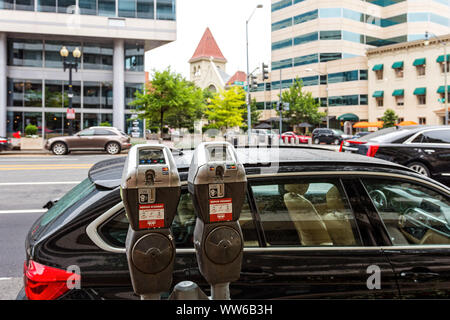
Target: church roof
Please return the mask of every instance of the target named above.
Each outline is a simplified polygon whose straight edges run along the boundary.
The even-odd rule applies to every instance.
[[[246,77],[247,77],[245,72],[241,71],[237,71],[227,82],[227,85],[233,85],[235,81],[236,82],[245,82],[247,81]]]
[[[211,56],[215,60],[220,60],[224,62],[227,62],[216,42],[209,28],[207,28],[204,33],[192,57],[189,61],[190,62],[203,58],[209,59]]]

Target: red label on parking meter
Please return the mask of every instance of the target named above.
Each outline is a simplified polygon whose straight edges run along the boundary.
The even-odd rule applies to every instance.
[[[211,199],[209,200],[209,204],[210,222],[228,221],[232,221],[232,200],[231,198],[227,198],[225,199]]]
[[[159,228],[164,227],[164,204],[145,204],[143,205],[139,205],[139,229]]]

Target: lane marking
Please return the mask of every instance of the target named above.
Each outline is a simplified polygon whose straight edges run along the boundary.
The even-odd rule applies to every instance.
[[[0,171],[8,171],[31,170],[58,170],[79,169],[89,169],[94,165],[92,164],[47,164],[37,165],[39,164],[32,165],[25,164],[21,165],[0,165]]]
[[[0,281],[5,280],[11,280],[14,278],[10,277],[0,277]]]
[[[59,185],[78,184],[82,181],[68,181],[64,182],[18,182],[4,183],[0,183],[0,186],[13,186],[32,185]]]
[[[29,210],[0,210],[0,214],[14,214],[23,213],[27,214],[32,213],[44,213],[48,211],[47,209],[33,209]]]

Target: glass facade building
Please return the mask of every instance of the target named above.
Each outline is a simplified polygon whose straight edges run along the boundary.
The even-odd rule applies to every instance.
[[[78,61],[77,70],[72,70],[72,106],[75,110],[75,118],[72,122],[74,132],[90,126],[94,126],[106,122],[127,132],[134,107],[131,103],[135,98],[136,91],[142,90],[145,80],[145,51],[176,40],[176,0],[0,0],[0,18],[3,22],[4,29],[0,29],[0,60],[4,58],[4,64],[0,64],[0,75],[4,76],[4,88],[0,80],[0,136],[10,136],[17,131],[24,133],[24,128],[30,123],[38,126],[39,134],[47,138],[55,135],[68,134],[67,110],[69,106],[69,70],[63,70],[63,60],[60,54],[61,47],[65,46],[70,54],[66,59],[73,61],[72,52],[77,48],[83,53]],[[155,21],[149,24],[149,18]]]

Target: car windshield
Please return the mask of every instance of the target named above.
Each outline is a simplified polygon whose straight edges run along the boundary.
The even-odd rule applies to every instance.
[[[378,134],[379,135],[370,134],[363,137],[359,140],[365,141],[384,142],[398,143],[402,143],[414,133],[410,130],[396,129],[388,131]],[[390,129],[392,128],[387,128]],[[382,131],[384,130],[379,130]]]
[[[95,189],[95,184],[88,178],[87,178],[72,189],[67,193],[46,212],[42,217],[40,221],[40,227],[43,227],[48,224],[56,218],[66,210],[73,205],[90,193]]]
[[[332,130],[335,134],[342,135],[345,133],[341,130],[335,129]]]

